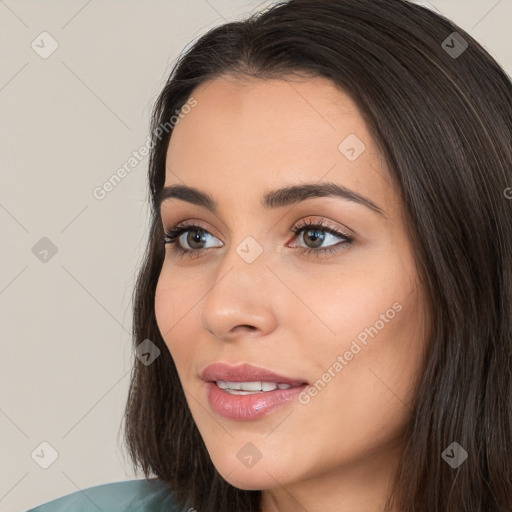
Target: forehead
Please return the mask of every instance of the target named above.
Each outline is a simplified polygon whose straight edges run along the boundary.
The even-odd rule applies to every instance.
[[[316,77],[294,77],[268,80],[222,77],[203,83],[192,92],[197,104],[175,127],[168,147],[166,166],[166,185],[182,182],[198,188],[216,190],[219,196],[235,193],[261,192],[279,185],[326,180],[336,182],[372,197],[378,203],[389,203],[391,190],[386,169],[379,152],[356,105],[351,98],[328,79]]]

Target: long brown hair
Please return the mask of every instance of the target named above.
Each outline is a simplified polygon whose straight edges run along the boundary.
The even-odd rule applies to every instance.
[[[187,404],[173,360],[157,326],[154,308],[155,290],[164,256],[163,231],[155,199],[164,184],[166,152],[172,131],[167,122],[192,97],[195,86],[225,74],[258,78],[283,78],[296,72],[329,78],[354,99],[377,143],[403,198],[411,240],[432,311],[428,351],[412,410],[403,453],[388,505],[405,512],[504,512],[512,509],[512,199],[512,83],[504,70],[468,33],[437,13],[404,0],[294,0],[279,3],[243,21],[231,22],[210,30],[177,60],[153,111],[149,179],[152,216],[147,249],[134,291],[133,348],[149,338],[162,352],[149,367],[135,357],[125,415],[125,439],[134,467],[167,482],[183,506],[192,506],[201,512],[259,512],[262,492],[237,489],[225,481],[214,467]],[[444,460],[441,453],[455,441],[468,452],[468,459],[455,469]],[[157,130],[167,123],[167,131]]]

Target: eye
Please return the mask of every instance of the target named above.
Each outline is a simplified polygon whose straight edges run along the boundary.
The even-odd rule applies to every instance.
[[[182,256],[193,253],[197,256],[210,247],[205,247],[201,246],[209,236],[215,238],[206,230],[200,226],[190,223],[186,223],[172,227],[169,231],[164,234],[164,245],[173,244],[173,252],[177,255]],[[221,241],[220,245],[214,246],[212,247],[219,247],[223,245]]]
[[[354,240],[351,236],[332,226],[325,224],[321,221],[303,221],[291,230],[299,239],[302,238],[306,246],[298,246],[306,254],[312,253],[323,254],[334,252],[351,245]],[[343,241],[320,247],[325,242],[332,241],[336,242],[336,239],[340,239]],[[297,236],[302,233],[302,237]]]
[[[320,221],[315,222],[311,221],[302,221],[299,225],[295,226],[291,231],[294,235],[300,239],[299,235],[303,233],[302,239],[306,245],[298,245],[297,247],[303,254],[315,253],[317,256],[328,253],[341,250],[347,247],[353,243],[354,239],[349,235],[332,226],[325,224]],[[163,243],[173,245],[173,253],[180,257],[197,257],[201,255],[211,248],[224,246],[221,241],[218,245],[203,246],[207,243],[209,237],[217,238],[200,226],[192,223],[185,223],[172,227],[169,231],[165,233]],[[324,243],[331,241],[335,242],[329,245],[322,247]],[[337,244],[336,239],[340,240]]]

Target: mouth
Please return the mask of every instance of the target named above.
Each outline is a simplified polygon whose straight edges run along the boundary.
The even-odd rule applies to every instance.
[[[306,380],[294,377],[288,377],[266,369],[246,364],[232,366],[219,362],[207,366],[200,375],[205,383],[206,397],[213,412],[229,420],[248,421],[255,420],[293,403],[309,384]]]

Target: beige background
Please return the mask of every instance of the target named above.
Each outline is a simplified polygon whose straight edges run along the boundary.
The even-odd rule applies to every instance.
[[[149,112],[173,62],[185,46],[209,28],[248,13],[271,2],[232,0],[127,1],[113,0],[48,1],[0,0],[0,103],[2,122],[0,129],[0,219],[2,234],[0,289],[1,325],[0,468],[0,512],[18,512],[77,490],[104,483],[142,477],[131,472],[118,434],[129,381],[131,358],[131,297],[135,271],[143,250],[148,222],[146,200],[146,157],[101,201],[92,195],[147,140]],[[512,74],[512,47],[511,40],[512,0],[434,0],[428,3],[469,32]],[[57,50],[44,60],[31,46],[33,40],[40,53],[51,50],[52,39],[39,35],[46,30],[58,44]],[[44,245],[31,250],[45,236],[58,250],[53,256]],[[59,456],[46,470],[38,465],[51,463],[52,448]]]

